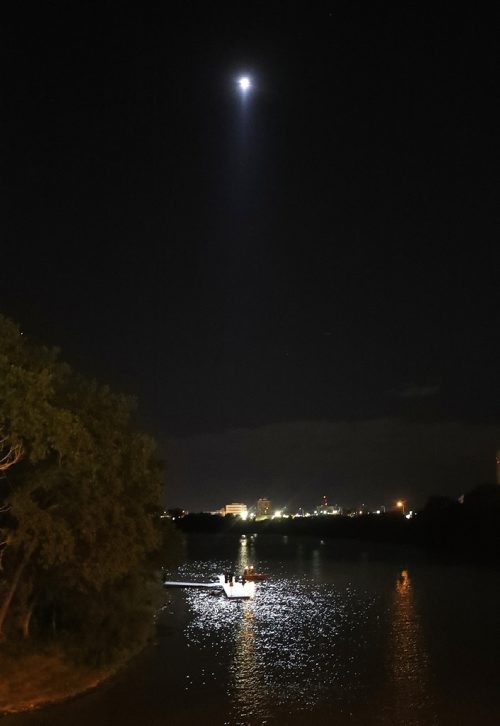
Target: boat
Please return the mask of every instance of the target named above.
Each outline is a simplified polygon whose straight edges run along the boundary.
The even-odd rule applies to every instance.
[[[260,573],[255,572],[253,566],[245,568],[243,575],[243,580],[251,582],[257,582],[266,580],[268,576],[266,574]]]
[[[266,574],[260,573],[251,573],[253,574],[244,575],[244,578],[246,581],[255,582],[265,581],[268,577]]]

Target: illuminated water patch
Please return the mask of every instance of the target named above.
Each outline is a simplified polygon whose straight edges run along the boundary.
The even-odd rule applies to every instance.
[[[267,717],[278,709],[308,710],[320,703],[329,702],[356,690],[357,676],[366,643],[366,625],[374,599],[367,594],[348,587],[338,591],[334,584],[317,582],[313,577],[293,577],[280,575],[276,567],[271,579],[258,585],[255,600],[236,603],[215,592],[192,590],[185,593],[192,616],[186,628],[186,637],[189,645],[207,654],[219,668],[228,674],[227,695],[242,718]],[[187,579],[210,580],[214,573],[228,570],[231,562],[191,563],[181,574]]]

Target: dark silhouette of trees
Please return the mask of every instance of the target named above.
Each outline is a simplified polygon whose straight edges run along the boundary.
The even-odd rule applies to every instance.
[[[94,657],[113,657],[143,638],[154,602],[160,548],[168,546],[168,524],[160,530],[159,505],[162,487],[162,471],[155,454],[155,441],[133,427],[133,401],[79,375],[59,360],[58,351],[30,344],[12,322],[0,316],[0,639],[28,638],[35,623],[38,633],[62,634]]]

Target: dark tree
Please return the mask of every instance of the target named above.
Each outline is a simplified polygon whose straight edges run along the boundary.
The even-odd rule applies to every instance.
[[[50,623],[52,628],[102,645],[113,639],[117,650],[132,640],[131,631],[147,627],[154,602],[160,548],[169,540],[160,530],[160,502],[163,484],[161,468],[155,454],[155,441],[133,427],[133,401],[75,373],[59,359],[57,351],[30,344],[12,322],[0,317],[0,429],[1,435],[0,478],[0,638],[5,639],[21,631],[26,639],[34,620],[42,631]]]

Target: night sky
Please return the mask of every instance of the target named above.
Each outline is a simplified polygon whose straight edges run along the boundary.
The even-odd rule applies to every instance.
[[[122,3],[45,1],[1,15],[1,312],[17,321],[33,340],[60,346],[63,357],[77,369],[138,398],[140,423],[156,436],[167,465],[165,504],[197,510],[267,495],[281,505],[312,505],[324,494],[344,506],[389,504],[399,496],[418,507],[431,493],[457,496],[479,483],[495,480],[495,451],[500,445],[499,302],[498,18],[474,8],[438,10],[432,5],[340,2],[290,5],[286,3],[240,4],[163,3],[161,9]],[[235,82],[244,72],[254,85],[243,98]]]

